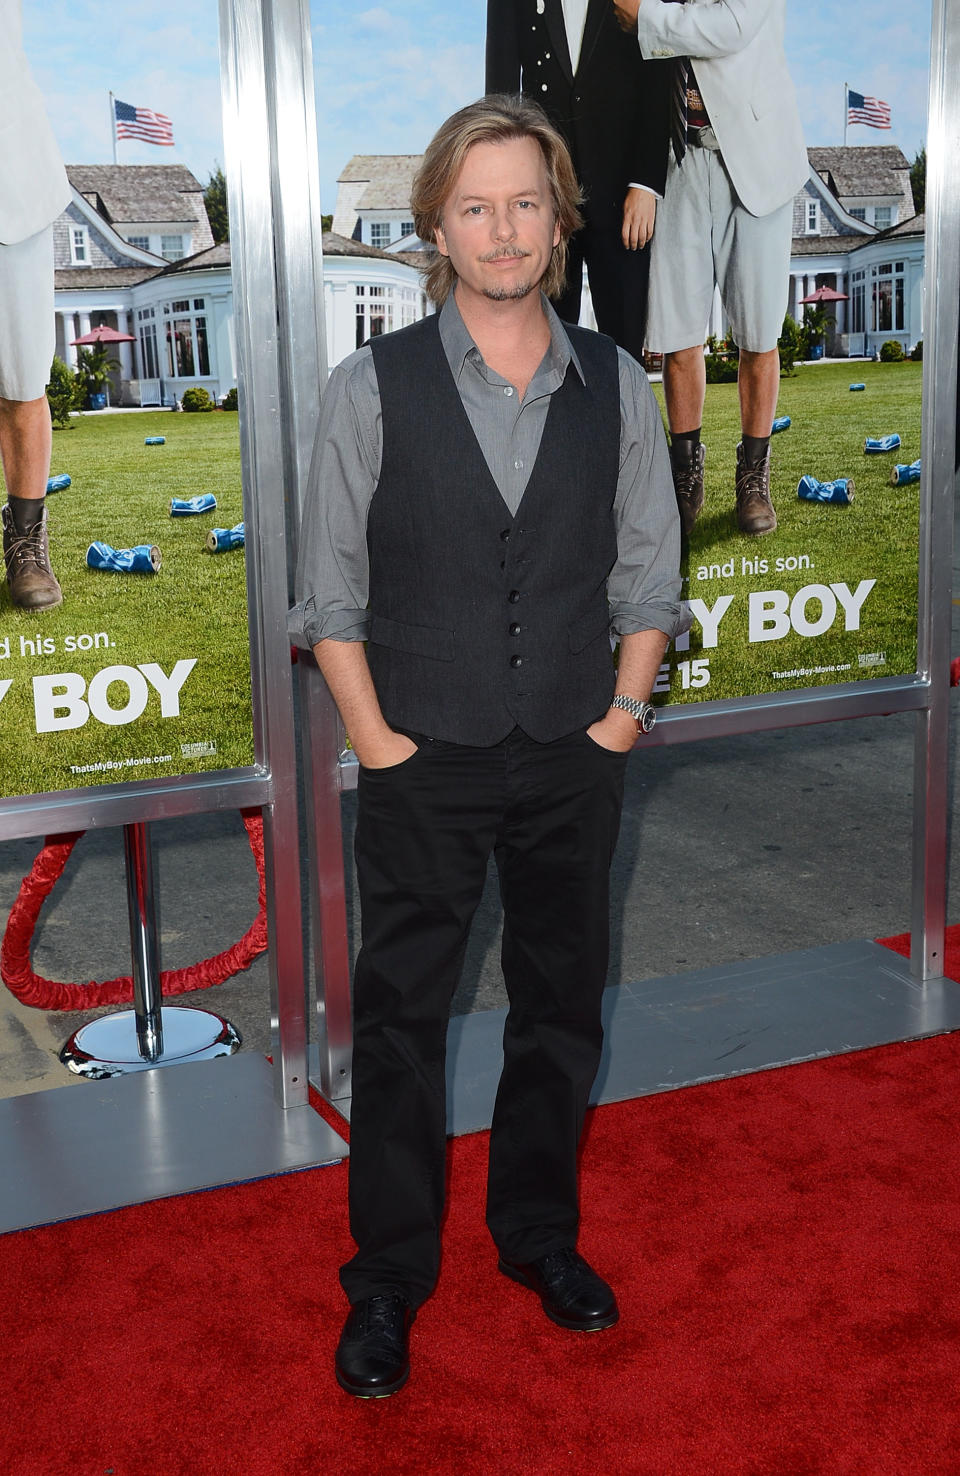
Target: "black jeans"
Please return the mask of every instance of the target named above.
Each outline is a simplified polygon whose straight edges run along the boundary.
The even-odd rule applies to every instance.
[[[582,730],[543,745],[517,730],[493,748],[465,747],[411,735],[420,747],[408,760],[384,770],[360,770],[356,852],[362,913],[362,946],[355,971],[349,1217],[358,1253],[341,1269],[341,1281],[351,1302],[389,1290],[401,1291],[415,1307],[431,1293],[437,1276],[445,1181],[445,1047],[449,1010],[491,850],[498,866],[504,914],[502,964],[509,1000],[502,1071],[490,1141],[487,1222],[499,1251],[511,1260],[525,1262],[576,1240],[579,1222],[576,1153],[602,1043],[601,1002],[608,962],[609,868],[618,833],[626,757],[600,748]]]

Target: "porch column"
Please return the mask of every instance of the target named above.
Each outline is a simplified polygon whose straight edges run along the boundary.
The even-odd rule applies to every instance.
[[[61,311],[59,315],[62,321],[64,345],[64,359],[67,365],[71,370],[75,370],[77,366],[77,350],[72,341],[78,336],[75,325],[75,316],[73,311]]]
[[[90,313],[81,311],[79,314],[80,330],[78,337],[82,337],[88,334],[91,328]]]
[[[132,349],[133,345],[128,342],[122,342],[117,345],[119,352],[120,372],[121,380],[129,380],[135,377],[133,363]],[[116,311],[118,332],[127,333],[131,332],[129,325],[130,316],[127,309],[118,307]]]

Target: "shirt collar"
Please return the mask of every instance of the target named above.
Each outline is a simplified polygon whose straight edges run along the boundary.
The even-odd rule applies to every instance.
[[[442,344],[454,378],[458,380],[468,356],[474,351],[479,357],[479,351],[465,325],[455,298],[455,291],[450,291],[439,313],[439,330]],[[547,298],[541,293],[541,301],[548,323],[551,339],[547,369],[557,374],[559,383],[563,382],[568,366],[572,363],[581,381],[585,383],[585,377],[579,359],[562,322]]]

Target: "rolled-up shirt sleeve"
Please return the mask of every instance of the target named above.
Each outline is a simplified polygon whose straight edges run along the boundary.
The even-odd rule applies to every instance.
[[[608,579],[607,592],[612,627],[619,635],[654,628],[671,637],[688,628],[689,619],[680,598],[680,524],[670,468],[667,444],[659,409],[643,369],[622,349],[619,353],[621,417],[620,469],[615,504],[618,559]]]
[[[299,645],[311,647],[321,640],[363,641],[368,636],[369,616],[367,611],[369,571],[366,537],[367,513],[380,476],[382,437],[379,393],[371,351],[364,347],[333,370],[324,392],[308,480],[302,524],[296,579],[296,605],[288,612],[287,627],[291,638]]]

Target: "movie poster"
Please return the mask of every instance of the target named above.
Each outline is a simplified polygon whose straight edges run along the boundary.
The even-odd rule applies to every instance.
[[[685,546],[682,567],[683,595],[692,618],[691,630],[671,644],[654,687],[654,701],[674,704],[732,698],[914,673],[917,661],[920,418],[922,364],[916,360],[880,362],[808,362],[781,377],[777,420],[790,422],[772,438],[772,499],[777,515],[777,529],[760,537],[739,533],[734,512],[734,451],[739,434],[736,384],[708,384],[702,436],[706,445],[704,509]]]
[[[47,392],[55,422],[45,513],[52,585],[37,593],[32,560],[10,506],[4,508],[5,579],[0,590],[0,726],[4,738],[0,799],[250,766],[254,753],[230,248],[222,172],[221,106],[215,6],[169,73],[144,64],[144,55],[165,49],[143,31],[142,20],[111,7],[110,45],[105,48],[102,17],[84,6],[62,17],[27,5],[20,48],[20,0],[11,0],[9,45],[0,64],[0,126],[24,142],[0,162],[5,191],[0,252],[50,229],[53,263],[29,278],[42,307],[29,322],[43,344],[44,362],[30,369],[29,384],[53,362]],[[23,489],[12,442],[3,445],[6,492],[28,501],[38,488]],[[0,381],[20,373],[13,352],[32,363],[30,334],[19,347],[4,333]],[[189,18],[178,0],[162,17],[166,28]],[[29,404],[37,392],[24,390],[7,396]]]

